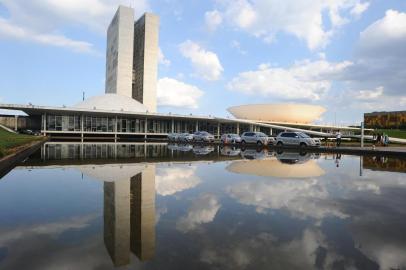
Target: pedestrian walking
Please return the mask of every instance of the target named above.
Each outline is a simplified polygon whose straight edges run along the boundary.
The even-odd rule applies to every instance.
[[[338,132],[336,134],[336,146],[339,147],[341,143],[341,138],[342,136],[340,130],[338,130]]]

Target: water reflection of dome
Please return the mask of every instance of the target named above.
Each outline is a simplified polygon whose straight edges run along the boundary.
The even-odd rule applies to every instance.
[[[227,170],[234,173],[243,174],[247,174],[260,176],[284,178],[300,178],[317,177],[325,174],[325,171],[319,166],[315,160],[308,160],[308,162],[291,164],[283,163],[278,160],[274,158],[269,159],[257,160],[245,160],[235,161],[226,167]]]

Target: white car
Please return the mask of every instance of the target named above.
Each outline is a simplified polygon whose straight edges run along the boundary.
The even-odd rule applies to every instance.
[[[261,132],[244,132],[241,136],[241,143],[243,144],[250,143],[254,143],[258,145],[267,145],[269,141],[269,139],[267,135]]]
[[[205,131],[198,131],[193,134],[193,141],[198,142],[214,142],[214,135],[211,134]]]
[[[315,139],[302,132],[282,132],[277,136],[276,141],[276,145],[281,146],[285,145],[294,146],[306,147],[307,146],[319,147],[321,143],[319,139]]]
[[[221,137],[221,143],[223,144],[227,144],[231,143],[232,144],[241,143],[241,137],[237,134],[223,134]]]
[[[192,142],[194,137],[193,138],[193,134],[187,133],[181,133],[178,138],[179,141],[184,142]]]

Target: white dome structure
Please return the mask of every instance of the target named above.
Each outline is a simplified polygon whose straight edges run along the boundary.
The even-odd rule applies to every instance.
[[[315,105],[301,104],[288,103],[286,104],[282,103],[280,104],[260,104],[244,105],[231,107],[227,109],[233,116],[239,119],[255,120],[259,121],[270,122],[297,123],[305,124],[309,124],[320,118],[320,117],[326,110],[324,107]]]
[[[126,96],[115,94],[103,94],[105,95],[95,96],[91,97],[79,103],[74,106],[76,108],[91,110],[119,111],[132,112],[140,113],[144,113],[148,111],[147,107],[142,104],[136,100],[132,98]]]

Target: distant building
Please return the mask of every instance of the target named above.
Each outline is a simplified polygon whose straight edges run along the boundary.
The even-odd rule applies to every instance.
[[[364,119],[365,127],[370,128],[383,128],[390,129],[394,128],[399,129],[406,129],[406,111],[393,111],[391,112],[379,112],[365,113],[364,115]]]
[[[134,23],[134,9],[120,5],[108,28],[107,35],[106,68],[106,78],[105,93],[122,95],[133,98],[146,106],[149,112],[156,112],[157,84],[158,47],[159,17],[150,13],[146,13]]]

